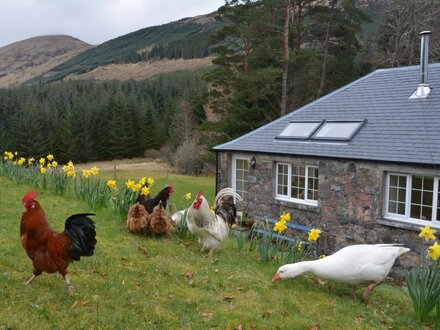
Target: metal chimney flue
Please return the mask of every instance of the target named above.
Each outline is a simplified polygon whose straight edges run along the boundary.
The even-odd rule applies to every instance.
[[[431,33],[431,31],[424,31],[420,33],[421,37],[421,41],[420,64],[420,81],[419,85],[414,93],[410,97],[410,99],[419,98],[426,98],[430,92],[430,88],[428,84],[428,66],[429,44],[429,36]]]

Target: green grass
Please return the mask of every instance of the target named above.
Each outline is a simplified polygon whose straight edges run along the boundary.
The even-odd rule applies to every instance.
[[[356,300],[350,298],[351,287],[332,283],[317,285],[307,276],[272,284],[271,279],[278,266],[274,264],[258,264],[256,251],[249,251],[248,245],[239,250],[235,241],[229,238],[211,257],[199,253],[200,247],[195,240],[180,241],[175,237],[164,239],[147,238],[128,234],[124,222],[109,207],[96,212],[97,236],[98,242],[94,256],[72,263],[69,268],[75,293],[69,295],[62,277],[57,274],[42,274],[30,287],[24,283],[31,275],[32,266],[21,245],[19,238],[19,225],[22,212],[21,197],[33,187],[16,184],[0,176],[0,244],[2,250],[0,264],[0,329],[167,329],[234,329],[240,325],[245,329],[309,329],[313,326],[322,329],[414,329],[421,327],[414,319],[412,307],[407,293],[400,287],[384,284],[374,291],[368,303],[360,302],[360,291]],[[64,221],[70,214],[89,211],[86,203],[76,200],[71,193],[62,198],[50,192],[41,192],[38,199],[45,210],[51,224],[57,230],[62,230]],[[213,178],[195,178],[170,175],[162,177],[156,174],[157,187],[170,181],[175,184],[177,195],[204,187],[213,194]],[[120,178],[141,177],[132,171],[117,173]],[[104,177],[112,173],[101,173]]]

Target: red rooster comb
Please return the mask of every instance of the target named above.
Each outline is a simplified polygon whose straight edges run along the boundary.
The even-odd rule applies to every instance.
[[[25,194],[22,200],[23,204],[29,203],[29,202],[34,199],[39,195],[35,192],[29,192]]]

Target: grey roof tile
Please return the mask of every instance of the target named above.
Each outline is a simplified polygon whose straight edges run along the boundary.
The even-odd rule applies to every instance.
[[[440,63],[429,65],[428,71],[431,94],[425,99],[408,99],[419,84],[419,66],[377,70],[291,113],[234,140],[215,147],[214,150],[241,151],[295,155],[342,158],[440,165]],[[275,139],[291,120],[324,120],[360,120],[367,119],[367,122],[351,141],[337,143],[322,141],[279,140]]]

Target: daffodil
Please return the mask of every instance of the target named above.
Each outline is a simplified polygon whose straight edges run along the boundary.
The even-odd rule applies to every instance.
[[[47,168],[51,168],[52,167],[52,163],[48,162],[47,164]]]
[[[184,197],[186,200],[190,200],[192,197],[191,193],[188,193],[184,195]]]
[[[424,227],[420,227],[421,233],[420,231],[419,237],[423,237],[426,241],[428,241],[432,239],[435,239],[435,235],[434,235],[437,231],[433,229],[431,229],[429,225],[428,225]]]
[[[141,195],[148,196],[150,193],[150,189],[148,187],[144,186],[141,190]]]
[[[287,221],[279,220],[281,221],[276,222],[274,227],[273,229],[274,231],[280,233],[280,235],[283,231],[287,229],[286,222]]]
[[[26,160],[26,158],[22,157],[21,156],[17,163],[19,166],[20,164],[20,166],[24,164]]]
[[[114,180],[108,180],[107,183],[107,187],[109,187],[111,189],[116,189],[116,181]]]
[[[142,185],[145,185],[146,181],[147,183],[147,178],[146,177],[142,177],[139,181],[138,183]]]
[[[39,162],[41,165],[45,165],[46,161],[46,159],[45,158],[41,158],[40,157]]]
[[[46,174],[47,171],[46,168],[42,167],[40,169],[40,173],[42,174]]]
[[[297,250],[301,252],[303,249],[303,242],[302,244],[301,240],[297,246]]]
[[[52,154],[48,154],[47,156],[47,160],[50,161],[51,161],[55,158],[54,157]]]
[[[51,165],[53,166],[51,167],[57,167],[58,165],[57,161],[53,160],[55,161],[52,161]]]
[[[75,171],[73,170],[68,170],[66,173],[67,176],[70,177],[75,177],[76,175]]]
[[[428,253],[429,257],[435,261],[437,261],[440,257],[440,244],[439,246],[437,242],[435,242],[434,245],[430,246],[428,249]]]
[[[132,180],[129,180],[125,183],[127,188],[128,189],[132,188],[135,184],[136,183]]]
[[[319,234],[322,232],[318,229],[311,229],[308,236],[308,240],[311,241],[315,241],[319,238]]]
[[[142,187],[142,185],[138,183],[138,184],[133,185],[131,189],[134,191],[132,192],[136,192],[139,191]]]
[[[150,188],[154,185],[155,181],[153,178],[149,177],[147,180],[148,185]]]
[[[284,212],[280,217],[280,221],[284,221],[285,222],[290,221],[291,217],[290,213],[286,213]]]
[[[32,157],[28,159],[28,165],[32,165],[34,163],[35,159]]]
[[[95,166],[93,166],[90,170],[91,174],[94,175],[94,176],[99,174],[99,168],[98,168]]]
[[[82,176],[86,178],[87,178],[91,175],[91,171],[89,170],[82,169]]]

